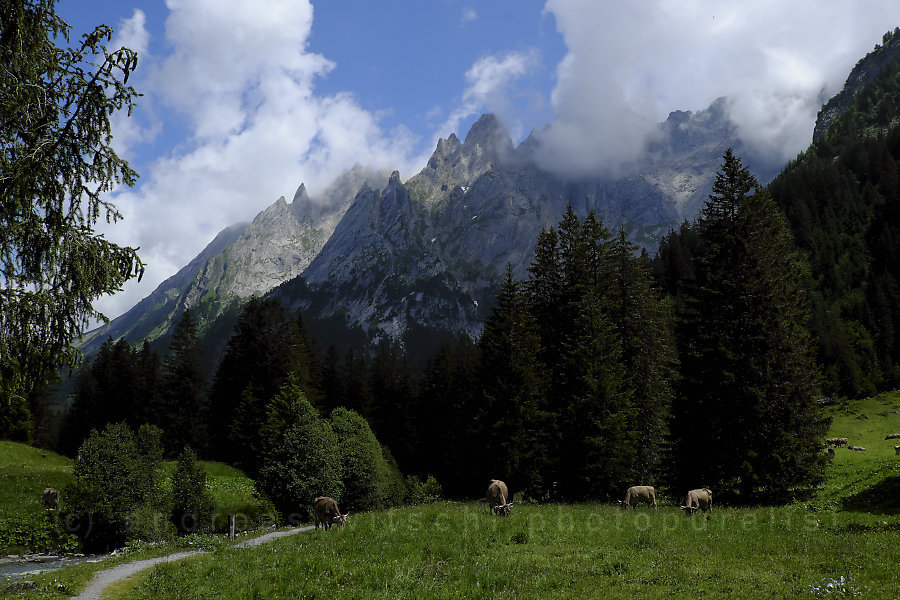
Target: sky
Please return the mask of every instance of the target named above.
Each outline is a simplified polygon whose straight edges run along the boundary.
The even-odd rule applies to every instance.
[[[545,167],[573,174],[604,172],[637,153],[651,127],[675,110],[700,110],[725,95],[742,138],[761,154],[784,162],[808,147],[817,110],[840,89],[854,64],[900,23],[900,3],[895,0],[772,0],[642,0],[636,3],[601,0],[378,0],[58,0],[57,11],[72,27],[73,39],[103,23],[115,29],[111,47],[127,46],[139,52],[138,68],[129,81],[142,95],[132,116],[116,115],[113,121],[114,147],[141,175],[136,186],[114,189],[109,195],[124,219],[99,229],[113,242],[138,247],[147,269],[141,282],[128,282],[123,290],[94,304],[111,319],[123,313],[197,255],[226,226],[251,219],[283,195],[290,201],[301,182],[313,198],[336,176],[357,164],[399,171],[403,181],[423,168],[439,139],[455,132],[461,139],[481,113],[497,113],[517,144],[536,129],[541,135]]]

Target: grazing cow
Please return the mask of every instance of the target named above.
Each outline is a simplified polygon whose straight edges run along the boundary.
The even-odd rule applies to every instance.
[[[896,455],[900,455],[900,445],[896,445],[898,446],[894,446],[895,452]]]
[[[58,508],[60,493],[56,488],[48,487],[43,490],[42,496],[42,500],[46,508],[54,509]]]
[[[655,495],[655,489],[651,486],[631,486],[626,492],[625,499],[619,501],[620,507],[624,510],[631,508],[635,508],[640,501],[649,505],[652,504],[655,510],[658,510]]]
[[[828,448],[828,454],[830,458],[834,458],[835,456],[835,450],[832,446],[832,448]]]
[[[329,497],[316,497],[314,500],[314,506],[315,528],[318,529],[320,522],[326,531],[334,524],[341,526],[345,525],[349,512],[341,515],[338,505],[335,500]]]
[[[893,433],[888,435],[883,439],[887,440],[894,439],[900,439],[900,433]]]
[[[701,488],[688,491],[684,503],[681,507],[687,515],[691,515],[698,509],[705,513],[708,512],[711,514],[712,506],[712,492],[706,488]]]
[[[507,486],[503,481],[492,479],[489,485],[486,496],[491,512],[504,516],[509,516],[510,509],[514,503],[508,501],[509,496]]]
[[[848,449],[852,451],[866,451],[866,448],[864,447],[854,445],[850,445],[849,447],[848,445]]]

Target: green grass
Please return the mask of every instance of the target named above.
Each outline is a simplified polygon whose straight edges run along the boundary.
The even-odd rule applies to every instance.
[[[890,392],[866,399],[847,402],[827,408],[833,420],[827,437],[847,437],[850,444],[867,448],[865,452],[850,451],[846,448],[836,448],[834,460],[828,468],[827,479],[816,496],[814,504],[824,508],[834,509],[838,508],[890,514],[900,513],[900,456],[895,455],[894,446],[900,444],[900,440],[883,440],[889,433],[900,433],[900,392]]]
[[[44,552],[73,551],[77,549],[77,539],[57,534],[52,522],[53,515],[44,508],[41,497],[44,488],[53,487],[61,491],[73,480],[71,460],[52,452],[13,442],[0,441],[0,555]],[[224,531],[227,527],[227,514],[239,514],[238,526],[243,530],[271,523],[270,505],[256,498],[252,481],[236,468],[218,462],[200,461],[207,473],[207,485],[216,503],[215,523],[217,530]],[[175,461],[166,461],[160,466],[166,478],[160,481],[166,487],[175,467]]]
[[[300,534],[253,549],[222,548],[215,553],[157,567],[137,586],[120,597],[130,600],[181,598],[348,598],[502,598],[539,599],[569,597],[608,598],[816,598],[815,589],[843,577],[866,598],[895,600],[900,589],[895,568],[900,562],[900,520],[861,521],[847,513],[815,514],[800,508],[717,509],[709,521],[698,515],[689,519],[674,507],[625,513],[612,505],[518,505],[509,519],[489,516],[484,503],[441,503],[419,507],[354,515],[346,528]]]
[[[62,490],[72,479],[72,461],[52,452],[13,442],[0,441],[0,555],[28,552],[53,550],[61,545],[65,548],[72,548],[73,542],[56,534],[44,507],[41,496],[46,486]]]

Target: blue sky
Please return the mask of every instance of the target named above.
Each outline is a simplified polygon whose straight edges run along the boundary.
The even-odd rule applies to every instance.
[[[313,198],[333,178],[357,162],[399,171],[405,180],[425,164],[438,139],[455,132],[460,138],[483,112],[496,112],[518,142],[534,128],[543,129],[548,167],[579,173],[597,172],[638,151],[648,130],[673,110],[701,110],[721,95],[730,98],[731,115],[745,140],[777,161],[789,159],[807,147],[820,104],[839,90],[853,65],[889,30],[900,25],[900,3],[895,0],[758,0],[752,3],[723,0],[644,0],[630,3],[599,0],[266,0],[60,0],[56,9],[72,26],[75,37],[102,22],[117,30],[113,43],[138,50],[140,66],[130,81],[143,95],[132,119],[114,119],[115,147],[142,175],[136,188],[114,190],[110,197],[126,218],[104,231],[116,242],[139,246],[148,268],[143,281],[98,304],[107,315],[115,318],[188,262],[225,226],[250,219],[282,195],[290,199],[299,184],[305,182]]]

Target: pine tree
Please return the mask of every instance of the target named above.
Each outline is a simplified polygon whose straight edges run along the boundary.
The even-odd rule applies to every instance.
[[[276,395],[295,363],[291,347],[291,328],[282,305],[276,300],[253,297],[245,303],[235,325],[224,356],[216,372],[210,394],[210,425],[213,435],[215,457],[232,462],[247,458],[243,448],[235,445],[229,437],[233,429],[232,423],[244,396],[248,392],[260,402],[267,403]],[[258,435],[255,423],[251,423],[241,439]]]
[[[769,498],[786,496],[792,488],[815,483],[821,474],[822,456],[817,447],[826,425],[816,406],[816,370],[810,351],[803,266],[782,213],[729,149],[698,224],[703,249],[697,261],[697,281],[680,320],[684,380],[676,409],[675,431],[680,470],[677,476],[682,485],[715,485],[723,496],[737,496],[746,503],[765,493]]]
[[[541,497],[549,485],[547,478],[552,476],[552,418],[546,409],[547,375],[539,359],[540,343],[535,322],[529,313],[522,285],[513,278],[512,267],[508,266],[496,307],[486,324],[479,343],[483,403],[479,418],[484,425],[478,436],[484,447],[487,470],[482,473],[482,479],[503,478],[507,483],[533,497]]]
[[[137,175],[111,147],[111,119],[116,112],[127,107],[129,115],[138,93],[126,83],[137,62],[137,53],[127,48],[111,51],[105,46],[112,38],[112,29],[103,25],[70,44],[70,27],[55,11],[55,0],[5,1],[0,7],[0,208],[0,425],[0,438],[17,431],[19,439],[28,438],[31,419],[23,411],[23,402],[37,389],[56,380],[58,366],[76,366],[81,356],[72,343],[93,319],[106,319],[92,305],[98,297],[120,289],[124,282],[143,273],[143,266],[134,248],[115,245],[93,230],[99,218],[113,223],[122,217],[105,194],[117,184],[133,185]]]
[[[626,374],[626,386],[631,392],[635,421],[628,427],[636,432],[636,480],[652,484],[665,468],[668,448],[669,421],[674,393],[673,384],[676,372],[677,354],[673,329],[673,319],[670,306],[661,300],[650,275],[649,261],[644,253],[640,258],[635,256],[636,246],[628,241],[623,228],[611,247],[615,260],[614,284],[608,289],[613,303],[613,319],[616,324],[622,349],[622,359]]]
[[[168,354],[163,363],[162,376],[162,393],[167,410],[167,417],[164,428],[167,434],[167,445],[172,451],[189,446],[202,454],[208,451],[209,442],[207,429],[208,415],[206,382],[202,369],[202,351],[195,321],[190,312],[185,310],[175,329]]]

